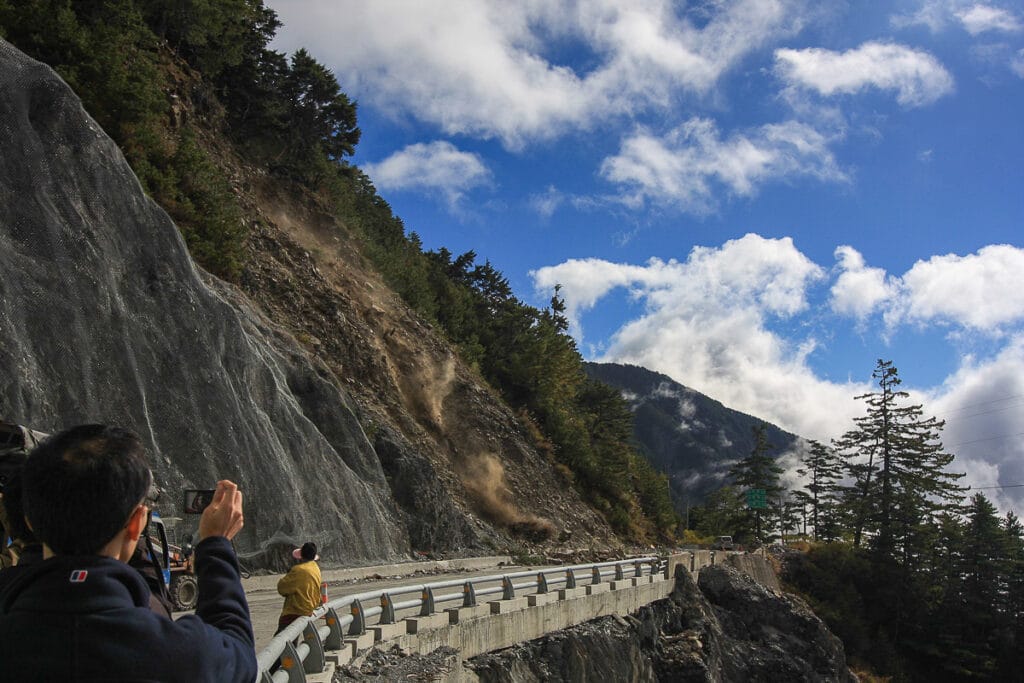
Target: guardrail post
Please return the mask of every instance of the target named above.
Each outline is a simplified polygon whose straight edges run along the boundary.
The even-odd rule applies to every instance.
[[[419,616],[424,617],[432,615],[435,611],[435,603],[433,589],[427,585],[422,592],[421,601],[421,608]]]
[[[572,589],[576,588],[576,579],[574,570],[571,567],[566,570],[566,589]]]
[[[624,580],[624,574],[622,564],[617,563],[615,566],[615,580],[620,581]]]
[[[395,613],[393,600],[389,593],[382,593],[380,600],[380,604],[382,611],[380,618],[380,623],[385,624],[391,624],[395,623]]]
[[[601,573],[600,568],[595,566],[596,567],[592,567],[592,584],[597,584],[601,583]]]
[[[340,624],[340,619],[334,608],[329,608],[325,616],[325,620],[330,632],[324,642],[324,648],[327,650],[339,650],[342,646],[342,634]]]
[[[288,683],[305,683],[305,673],[294,645],[290,640],[285,645],[284,649],[280,658],[280,669],[285,671],[288,676]]]
[[[364,635],[366,631],[365,615],[360,601],[357,599],[351,603],[351,612],[353,619],[349,629],[349,635]]]
[[[502,600],[511,600],[515,597],[513,581],[507,576],[503,576],[502,581],[503,593]]]
[[[634,562],[634,576],[638,578],[643,577],[643,564],[640,560]]]
[[[475,589],[472,583],[467,581],[464,585],[463,592],[464,594],[463,607],[473,607],[477,605]]]
[[[302,637],[309,648],[309,651],[303,663],[303,668],[305,673],[320,673],[324,670],[326,663],[323,645],[314,618],[307,621]]]
[[[544,573],[540,572],[537,576],[537,594],[544,594],[548,593],[548,585],[546,577]]]

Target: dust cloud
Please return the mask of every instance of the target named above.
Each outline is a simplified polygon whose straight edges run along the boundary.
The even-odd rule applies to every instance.
[[[511,493],[507,486],[504,469],[500,460],[492,454],[484,453],[470,460],[459,468],[459,476],[470,495],[480,507],[480,511],[493,522],[507,528],[515,534],[534,542],[540,542],[548,540],[554,536],[555,530],[554,525],[547,519],[521,512],[511,499]]]
[[[449,355],[439,367],[425,364],[421,367],[421,375],[420,380],[422,391],[421,400],[429,417],[440,426],[444,426],[443,407],[444,401],[451,392],[455,374],[455,359]]]

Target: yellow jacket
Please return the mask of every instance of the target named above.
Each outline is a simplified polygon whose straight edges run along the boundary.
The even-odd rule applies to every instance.
[[[310,616],[315,609],[321,605],[321,571],[315,561],[310,560],[296,564],[278,581],[277,590],[285,599],[281,615],[291,615]]]

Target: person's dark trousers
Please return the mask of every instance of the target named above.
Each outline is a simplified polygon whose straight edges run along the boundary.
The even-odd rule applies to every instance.
[[[285,629],[289,625],[302,616],[300,615],[288,614],[290,615],[281,615],[279,619],[277,631],[275,632],[275,636],[276,635]]]

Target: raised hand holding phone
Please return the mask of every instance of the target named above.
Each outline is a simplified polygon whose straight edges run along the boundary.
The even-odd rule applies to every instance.
[[[212,501],[203,512],[199,522],[198,536],[200,541],[210,536],[223,536],[230,540],[235,536],[242,527],[244,521],[242,503],[242,493],[233,482],[226,480],[220,480],[217,485]]]

